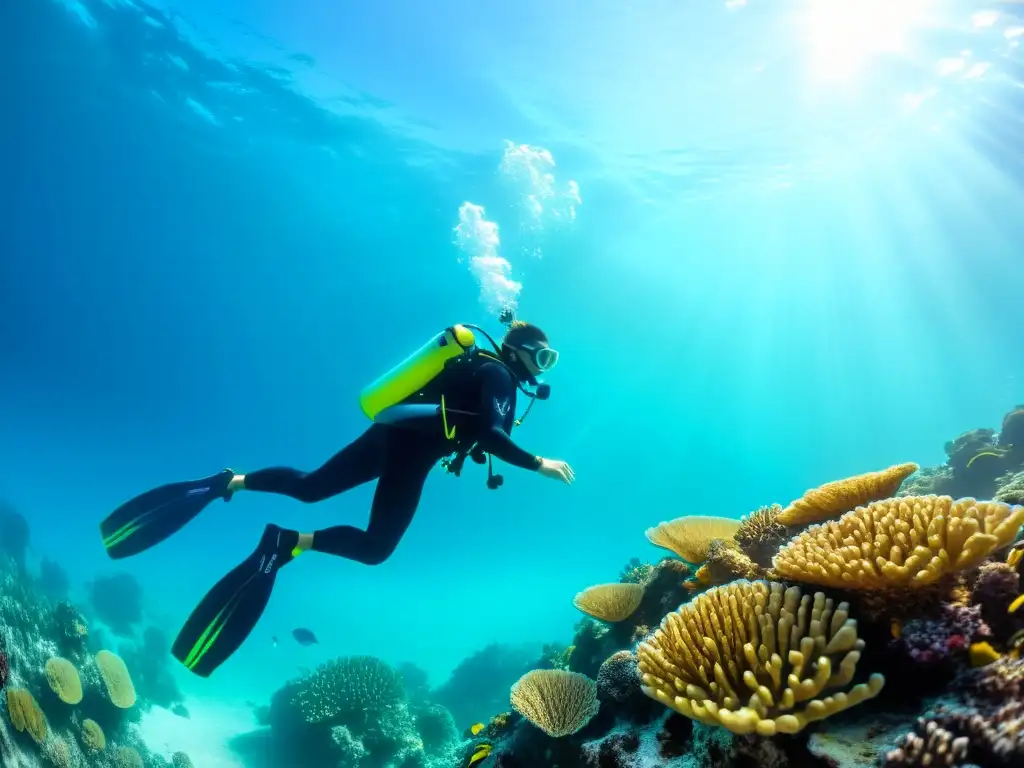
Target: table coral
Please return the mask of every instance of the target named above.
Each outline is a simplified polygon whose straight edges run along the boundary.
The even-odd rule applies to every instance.
[[[827,483],[817,488],[809,490],[799,499],[793,502],[778,514],[776,521],[786,526],[805,525],[826,520],[870,502],[894,496],[905,479],[920,468],[916,463],[906,463],[889,467],[884,470],[870,472]]]
[[[877,695],[884,685],[884,677],[877,675],[847,691],[819,697],[826,689],[842,689],[851,683],[865,643],[857,637],[856,622],[849,618],[847,603],[836,604],[821,593],[803,595],[799,587],[787,588],[781,583],[739,581],[709,590],[665,617],[660,628],[637,647],[643,692],[685,716],[710,725],[722,725],[737,734],[797,733],[812,721],[822,719]]]
[[[732,539],[739,529],[741,521],[733,519],[707,516],[685,516],[661,523],[655,527],[647,529],[646,536],[653,545],[669,550],[690,563],[704,562],[713,541],[717,539]]]
[[[574,606],[579,610],[595,618],[608,622],[619,622],[629,618],[636,610],[644,597],[644,587],[637,583],[609,583],[591,586],[577,594],[574,599]]]

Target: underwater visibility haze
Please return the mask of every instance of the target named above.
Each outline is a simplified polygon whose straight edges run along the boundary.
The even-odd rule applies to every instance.
[[[1019,540],[1024,512],[1024,172],[1024,6],[1012,0],[699,0],[310,3],[173,0],[8,0],[0,13],[0,191],[0,765],[232,768],[503,768],[924,765],[928,749],[951,765],[1007,766],[1024,764],[1024,617]],[[370,437],[315,490],[303,478],[365,432]],[[447,330],[454,364],[439,345],[377,390],[370,385]],[[453,474],[433,464],[468,439],[486,449]],[[376,487],[384,513],[365,534]]]

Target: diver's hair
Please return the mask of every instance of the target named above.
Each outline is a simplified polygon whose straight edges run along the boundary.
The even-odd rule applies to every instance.
[[[523,321],[515,320],[509,324],[508,329],[502,341],[501,347],[503,353],[508,353],[508,347],[519,347],[525,344],[536,343],[540,342],[547,343],[548,339],[547,335],[537,326]]]

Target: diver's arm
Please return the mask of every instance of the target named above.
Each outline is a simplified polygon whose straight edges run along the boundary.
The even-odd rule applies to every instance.
[[[528,452],[516,445],[505,429],[505,424],[509,414],[507,410],[514,407],[516,389],[510,374],[502,367],[497,364],[488,364],[481,367],[477,373],[482,383],[479,430],[477,441],[480,448],[507,463],[525,469],[538,470],[543,462],[541,458]]]

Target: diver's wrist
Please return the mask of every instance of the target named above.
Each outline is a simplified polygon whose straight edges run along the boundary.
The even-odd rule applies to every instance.
[[[543,466],[544,460],[541,456],[537,455],[539,456],[534,456],[534,471],[539,470]]]

